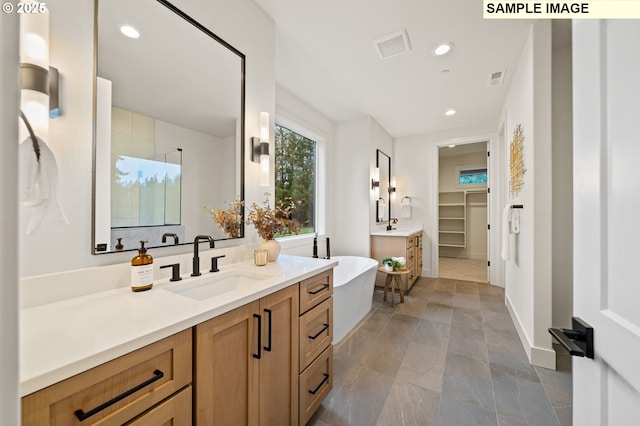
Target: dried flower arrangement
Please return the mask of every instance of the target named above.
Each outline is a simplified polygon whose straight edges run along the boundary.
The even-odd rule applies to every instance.
[[[254,225],[260,237],[265,241],[272,240],[276,236],[292,234],[298,234],[301,229],[300,223],[290,217],[297,206],[301,204],[301,200],[295,201],[289,198],[282,201],[277,201],[275,207],[269,206],[269,199],[270,193],[267,192],[262,206],[257,205],[254,201],[249,210],[246,223]]]
[[[240,237],[241,226],[242,222],[242,208],[245,202],[236,198],[234,202],[230,203],[228,209],[224,210],[220,208],[212,209],[207,206],[204,207],[212,217],[214,221],[218,224],[219,228],[223,230],[230,238],[236,238]]]

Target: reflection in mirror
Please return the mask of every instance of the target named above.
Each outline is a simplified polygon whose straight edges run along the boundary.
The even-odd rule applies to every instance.
[[[389,220],[391,212],[390,194],[389,190],[391,181],[391,157],[378,149],[376,152],[376,166],[379,170],[379,185],[378,189],[379,193],[376,205],[376,222],[383,222]]]
[[[148,241],[147,248],[190,242],[199,234],[211,235],[217,240],[230,237],[216,225],[204,207],[223,208],[236,199],[244,200],[243,174],[244,94],[244,55],[165,0],[96,0],[97,54],[95,101],[94,212],[93,246],[95,254],[137,249],[140,240]],[[240,237],[245,235],[241,226]]]

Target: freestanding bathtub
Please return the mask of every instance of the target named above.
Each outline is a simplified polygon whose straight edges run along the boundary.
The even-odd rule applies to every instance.
[[[352,256],[336,256],[331,259],[336,259],[340,262],[334,269],[334,320],[333,343],[337,345],[366,315],[371,310],[373,293],[378,263],[375,259]]]

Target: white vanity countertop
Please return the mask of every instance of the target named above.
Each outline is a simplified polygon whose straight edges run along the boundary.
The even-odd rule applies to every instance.
[[[389,231],[385,230],[373,232],[369,235],[374,236],[384,236],[403,237],[407,237],[414,233],[422,231],[422,227],[417,227],[413,228],[405,228],[397,229]]]
[[[193,326],[336,266],[339,261],[280,255],[278,260],[261,267],[255,266],[252,260],[222,266],[220,273],[236,270],[244,272],[268,276],[254,281],[240,289],[232,290],[205,300],[195,300],[163,289],[175,284],[166,280],[158,283],[149,291],[135,293],[126,287],[21,310],[20,315],[20,396],[26,395]],[[183,275],[182,284],[192,279]],[[211,275],[203,273],[198,279]]]

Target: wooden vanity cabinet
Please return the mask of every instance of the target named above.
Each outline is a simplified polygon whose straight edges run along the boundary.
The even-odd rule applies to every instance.
[[[410,271],[407,280],[407,290],[410,289],[417,279],[421,276],[423,263],[422,264],[423,244],[423,232],[419,231],[406,236],[397,236],[391,235],[387,236],[381,235],[372,235],[370,240],[371,246],[370,250],[371,258],[377,260],[381,266],[382,258],[391,257],[405,257],[406,261],[406,266]],[[384,284],[385,274],[378,273],[376,280],[376,286],[382,287]]]
[[[298,420],[298,324],[299,300],[298,285],[294,285],[195,326],[195,424],[201,426],[220,425],[296,425]]]
[[[190,329],[166,338],[31,394],[22,398],[22,424],[35,426],[50,425],[55,426],[80,425],[165,424],[167,419],[174,425],[191,425],[192,342]],[[161,422],[157,419],[166,419]]]
[[[300,282],[300,322],[299,385],[300,425],[305,425],[331,390],[333,383],[333,348],[332,344],[333,336],[333,271],[332,269]]]

